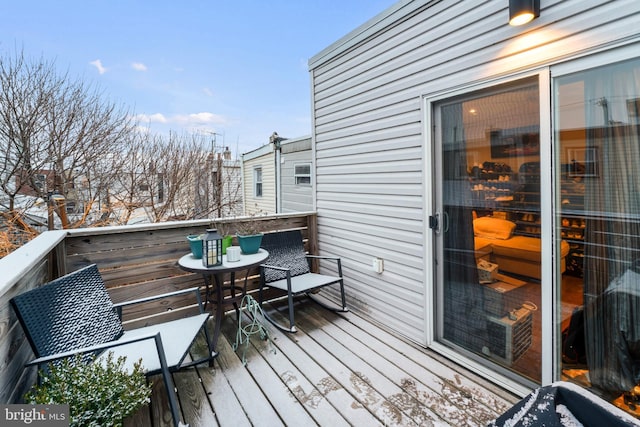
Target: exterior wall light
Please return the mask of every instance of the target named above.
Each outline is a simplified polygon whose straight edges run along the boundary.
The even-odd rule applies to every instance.
[[[540,0],[509,0],[509,24],[513,26],[523,25],[538,17],[540,13]]]

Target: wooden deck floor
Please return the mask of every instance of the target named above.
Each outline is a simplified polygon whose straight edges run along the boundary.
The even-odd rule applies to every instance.
[[[274,344],[253,337],[246,353],[246,367],[242,362],[242,347],[234,352],[232,348],[237,326],[234,315],[227,315],[223,323],[223,334],[218,345],[219,354],[212,367],[201,366],[173,374],[184,418],[191,426],[312,426],[365,426],[386,425],[409,426],[451,425],[458,426],[483,426],[519,399],[432,352],[395,337],[352,313],[334,313],[326,310],[304,297],[297,301],[296,321],[299,331],[294,334],[283,333],[268,325]],[[171,419],[166,409],[165,393],[158,377],[152,377],[155,388],[151,405],[129,421],[127,425],[170,425]]]

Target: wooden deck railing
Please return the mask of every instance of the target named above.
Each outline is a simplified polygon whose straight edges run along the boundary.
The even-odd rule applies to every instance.
[[[20,402],[25,391],[36,381],[35,369],[24,369],[24,364],[34,356],[8,301],[13,297],[86,265],[97,263],[112,298],[115,302],[168,292],[194,286],[202,286],[203,282],[200,276],[180,270],[176,261],[190,250],[186,235],[203,233],[206,228],[213,228],[215,222],[225,222],[228,234],[234,234],[240,222],[257,221],[259,229],[264,232],[293,229],[301,229],[309,253],[317,253],[316,212],[218,220],[199,220],[116,227],[92,228],[47,232],[0,260],[0,368],[0,402],[7,403]],[[150,323],[170,317],[183,316],[194,310],[186,301],[177,298],[160,307],[152,305],[124,313],[124,320],[131,324]],[[256,290],[259,278],[256,270],[249,272],[247,290],[252,293]]]

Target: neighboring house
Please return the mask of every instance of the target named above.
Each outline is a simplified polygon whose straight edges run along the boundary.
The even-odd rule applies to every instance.
[[[227,146],[222,154],[217,154],[215,160],[209,157],[205,164],[211,165],[212,175],[210,181],[208,175],[205,179],[197,178],[195,184],[196,199],[195,203],[197,211],[206,212],[205,217],[225,217],[243,215],[243,205],[242,201],[243,197],[241,163],[239,159],[232,159],[230,150]]]
[[[128,224],[155,222],[153,207],[158,207],[167,202],[167,190],[173,183],[162,173],[150,175],[134,171],[121,173],[112,183],[108,189],[100,192],[99,197],[95,197],[98,191],[84,175],[76,176],[73,180],[67,179],[64,204],[68,218],[72,222],[84,219],[90,224],[96,221],[113,221],[120,225],[125,217]],[[181,185],[179,191],[173,193],[175,207],[171,212],[172,216],[167,220],[189,218],[226,217],[243,215],[241,165],[238,159],[232,160],[230,148],[226,147],[222,153],[203,153],[202,170],[197,170],[190,176],[188,184]],[[35,183],[41,192],[50,193],[54,188],[54,171],[44,170],[35,175]],[[19,176],[15,179],[17,187],[21,188],[20,195],[31,196],[34,202],[36,193],[27,180]],[[34,216],[37,209],[30,206],[28,214]],[[85,212],[85,207],[91,207],[91,212]]]
[[[241,158],[243,186],[244,215],[250,215],[261,213],[276,213],[276,197],[275,164],[274,143],[270,143],[247,153],[242,154]]]
[[[292,139],[272,138],[270,143],[250,152],[242,155],[245,214],[250,215],[256,213],[280,213],[309,211],[313,209],[313,198],[311,148],[311,137],[304,137]]]
[[[484,2],[416,0],[401,1],[310,59],[312,98],[315,204],[318,214],[319,243],[322,254],[341,256],[351,306],[400,335],[470,367],[499,384],[520,393],[560,379],[569,379],[619,401],[627,411],[621,395],[639,382],[634,366],[640,365],[640,316],[636,310],[640,283],[640,129],[640,1],[605,2],[593,0],[542,0],[538,18],[522,26],[509,26],[509,0]],[[572,348],[562,336],[576,311],[584,314],[584,326],[576,336],[588,338]]]
[[[55,178],[54,171],[49,169],[38,170],[32,178],[37,189],[33,189],[31,182],[31,175],[27,173],[21,174],[17,174],[15,177],[15,187],[19,189],[18,194],[29,196],[35,196],[41,194],[47,194],[48,191],[52,191],[55,186],[54,182]]]
[[[278,208],[277,213],[302,212],[313,210],[312,162],[311,143],[311,136],[285,140],[281,142],[279,155],[280,159],[276,164],[279,169],[276,174],[278,183],[276,196]]]

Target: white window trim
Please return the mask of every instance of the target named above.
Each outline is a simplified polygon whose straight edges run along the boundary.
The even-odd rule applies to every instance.
[[[311,187],[312,179],[312,166],[311,162],[300,162],[302,163],[298,163],[294,164],[294,182],[296,186],[307,187]],[[301,174],[297,173],[296,168],[299,166],[306,166],[310,169],[308,174]],[[300,183],[298,182],[298,178],[304,178],[302,177],[308,177],[310,182],[306,183]]]
[[[264,192],[263,177],[263,170],[262,166],[255,166],[253,169],[253,195],[255,198],[259,198],[263,197]],[[260,184],[260,194],[258,194],[258,184]],[[260,175],[260,179],[258,182],[258,173]]]

